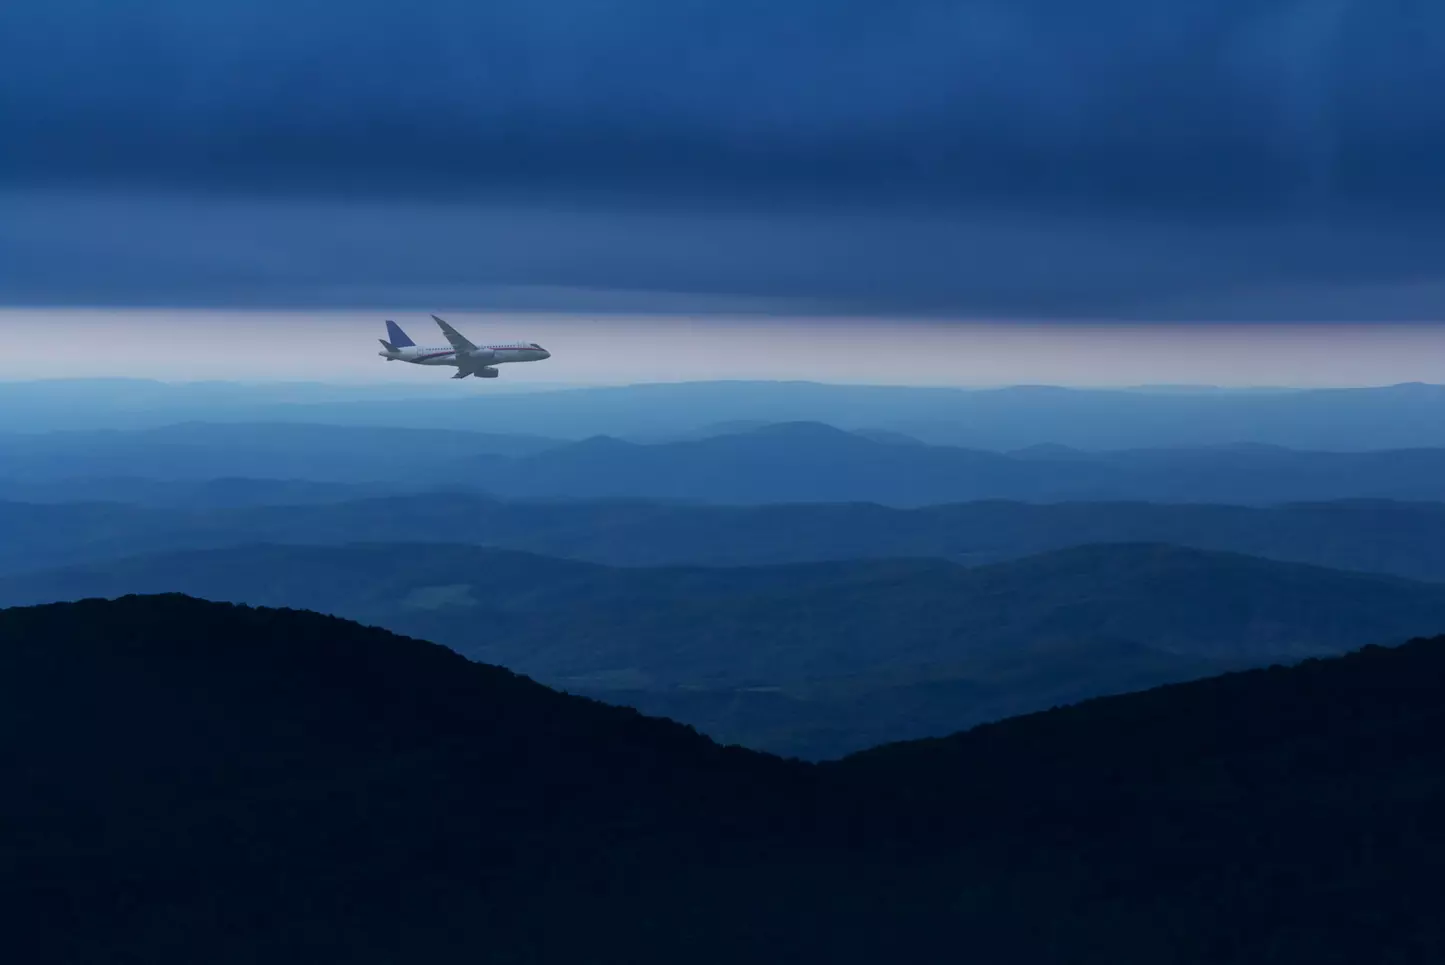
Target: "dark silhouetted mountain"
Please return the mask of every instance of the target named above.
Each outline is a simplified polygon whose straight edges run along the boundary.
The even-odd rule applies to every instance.
[[[294,607],[330,613],[431,640],[572,691],[607,696],[696,725],[719,739],[807,757],[833,756],[886,740],[935,735],[997,717],[1270,661],[1341,652],[1360,641],[1388,642],[1445,628],[1445,587],[1158,545],[1089,546],[976,569],[935,561],[878,561],[747,568],[622,569],[463,545],[362,544],[340,547],[254,546],[151,556],[0,579],[0,606],[163,591],[254,605]]]
[[[900,510],[869,504],[801,504],[744,507],[671,504],[644,500],[507,502],[469,494],[433,494],[360,500],[341,504],[166,512],[148,507],[116,505],[37,505],[0,502],[0,572],[13,572],[166,550],[231,546],[255,542],[322,544],[406,541],[467,542],[615,565],[749,565],[885,558],[939,558],[968,563],[989,563],[1088,543],[1159,542],[1445,583],[1445,504],[1352,501],[1253,508],[1207,505],[970,503]],[[217,497],[196,483],[197,493],[184,494],[160,485],[156,491],[195,503]],[[275,484],[241,485],[237,501],[251,491],[259,503],[277,492]]]
[[[373,961],[389,957],[395,929],[456,910],[448,889],[466,883],[468,904],[480,912],[475,941],[503,924],[484,909],[495,900],[540,911],[564,897],[569,922],[599,924],[607,903],[583,908],[588,888],[616,888],[637,868],[665,868],[671,848],[698,858],[774,832],[760,817],[803,825],[807,810],[767,800],[794,791],[796,767],[717,746],[678,725],[562,695],[496,668],[470,663],[448,650],[310,614],[244,610],[170,597],[0,612],[0,747],[7,765],[0,850],[7,912],[25,909],[55,929],[19,960],[250,960],[273,940],[292,945],[288,961],[313,942]],[[383,919],[350,921],[354,932],[327,937],[316,925],[365,909]],[[288,926],[298,900],[318,917]]]
[[[0,892],[6,960],[40,963],[456,962],[601,963],[983,962],[989,965],[1433,961],[1445,944],[1433,881],[1444,857],[1438,811],[1445,780],[1445,638],[1192,683],[1002,722],[941,741],[883,747],[835,764],[811,767],[717,746],[679,726],[560,694],[433,646],[314,614],[224,606],[169,595],[0,611],[0,754],[7,766],[0,811]]]
[[[987,725],[950,738],[868,750],[836,769],[856,795],[887,795],[877,813],[893,815],[893,830],[914,842],[915,854],[935,849],[945,856],[932,863],[934,884],[945,885],[956,853],[945,842],[966,840],[986,827],[991,843],[975,859],[1001,877],[949,889],[950,924],[970,937],[970,954],[987,961],[1032,961],[1031,948],[1043,949],[1038,961],[1346,962],[1372,960],[1429,961],[1445,948],[1445,929],[1429,920],[1430,862],[1443,850],[1436,805],[1445,789],[1440,769],[1445,739],[1445,637],[1392,649],[1372,647],[1345,657],[1227,675]]]

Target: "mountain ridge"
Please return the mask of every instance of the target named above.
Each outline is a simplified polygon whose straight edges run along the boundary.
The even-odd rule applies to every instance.
[[[677,725],[563,695],[420,641],[310,613],[230,606],[170,595],[0,610],[0,751],[12,767],[0,810],[0,897],[12,917],[0,945],[33,962],[346,961],[364,965],[400,960],[643,963],[795,962],[801,952],[844,963],[957,961],[962,933],[971,959],[989,965],[1320,962],[1429,961],[1445,940],[1431,886],[1442,855],[1437,802],[1445,790],[1445,638],[1415,640],[1290,667],[1248,671],[1012,719],[934,741],[885,746],[828,765],[801,765],[715,744]]]
[[[547,684],[669,715],[729,741],[812,758],[846,753],[868,740],[924,735],[1071,700],[1279,660],[1293,660],[1445,629],[1445,586],[1161,545],[1092,545],[979,568],[926,559],[730,567],[619,568],[458,544],[357,543],[345,546],[257,545],[146,556],[0,580],[0,605],[164,592],[253,605],[286,606],[332,613],[447,645],[471,657],[510,667]]]
[[[134,487],[129,492],[170,501],[172,508],[77,501],[54,505],[0,501],[0,573],[92,562],[118,556],[263,542],[329,544],[401,540],[460,541],[620,566],[743,565],[925,556],[963,563],[995,562],[1088,543],[1157,542],[1445,583],[1445,504],[1354,500],[1261,507],[1127,503],[1026,504],[1015,501],[984,501],[901,510],[867,503],[715,506],[636,499],[554,501],[508,501],[467,492],[395,493],[307,506],[254,506],[250,500],[298,490],[296,484],[259,483],[230,487],[230,505],[220,505],[213,485]]]
[[[1252,440],[1091,451],[1052,442],[1011,450],[941,444],[885,426],[843,427],[814,419],[770,422],[652,442],[636,441],[614,427],[574,440],[444,429],[396,429],[295,423],[179,423],[151,429],[75,431],[0,436],[0,494],[8,487],[79,486],[86,479],[143,475],[161,483],[239,477],[374,487],[484,491],[517,498],[650,498],[726,504],[871,502],[907,508],[990,498],[1040,502],[1145,500],[1178,503],[1266,504],[1351,498],[1445,501],[1445,448],[1397,447],[1352,453],[1288,448]],[[397,459],[396,445],[405,445],[407,458]]]

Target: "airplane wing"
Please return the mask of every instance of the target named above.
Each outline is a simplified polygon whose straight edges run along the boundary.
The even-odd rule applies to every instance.
[[[447,322],[436,316],[431,316],[441,329],[452,348],[459,355],[476,352],[477,347],[459,333]]]

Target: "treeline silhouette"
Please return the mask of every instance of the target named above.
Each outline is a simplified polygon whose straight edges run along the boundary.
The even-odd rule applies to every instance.
[[[11,961],[100,962],[955,962],[1436,962],[1445,950],[1436,879],[1445,851],[1439,806],[1445,791],[1445,638],[1183,684],[1001,722],[939,740],[881,747],[833,764],[808,765],[715,745],[683,726],[551,691],[505,670],[472,663],[444,648],[307,612],[236,607],[171,595],[0,610],[0,752],[8,770],[0,823],[0,885]]]
[[[256,545],[145,556],[0,579],[0,606],[175,591],[205,599],[312,610],[337,615],[445,645],[473,658],[511,668],[547,684],[695,725],[711,737],[785,755],[824,760],[888,741],[948,734],[970,725],[1071,702],[1280,661],[1342,653],[1366,643],[1390,643],[1445,627],[1445,586],[1167,546],[1118,544],[1080,547],[984,567],[965,567],[937,560],[853,561],[770,567],[615,568],[466,545],[363,544],[347,546]]]

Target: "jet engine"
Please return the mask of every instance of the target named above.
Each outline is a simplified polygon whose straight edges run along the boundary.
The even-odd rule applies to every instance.
[[[489,367],[485,367],[478,370],[473,374],[477,377],[486,378],[495,378],[499,376],[499,370]]]

